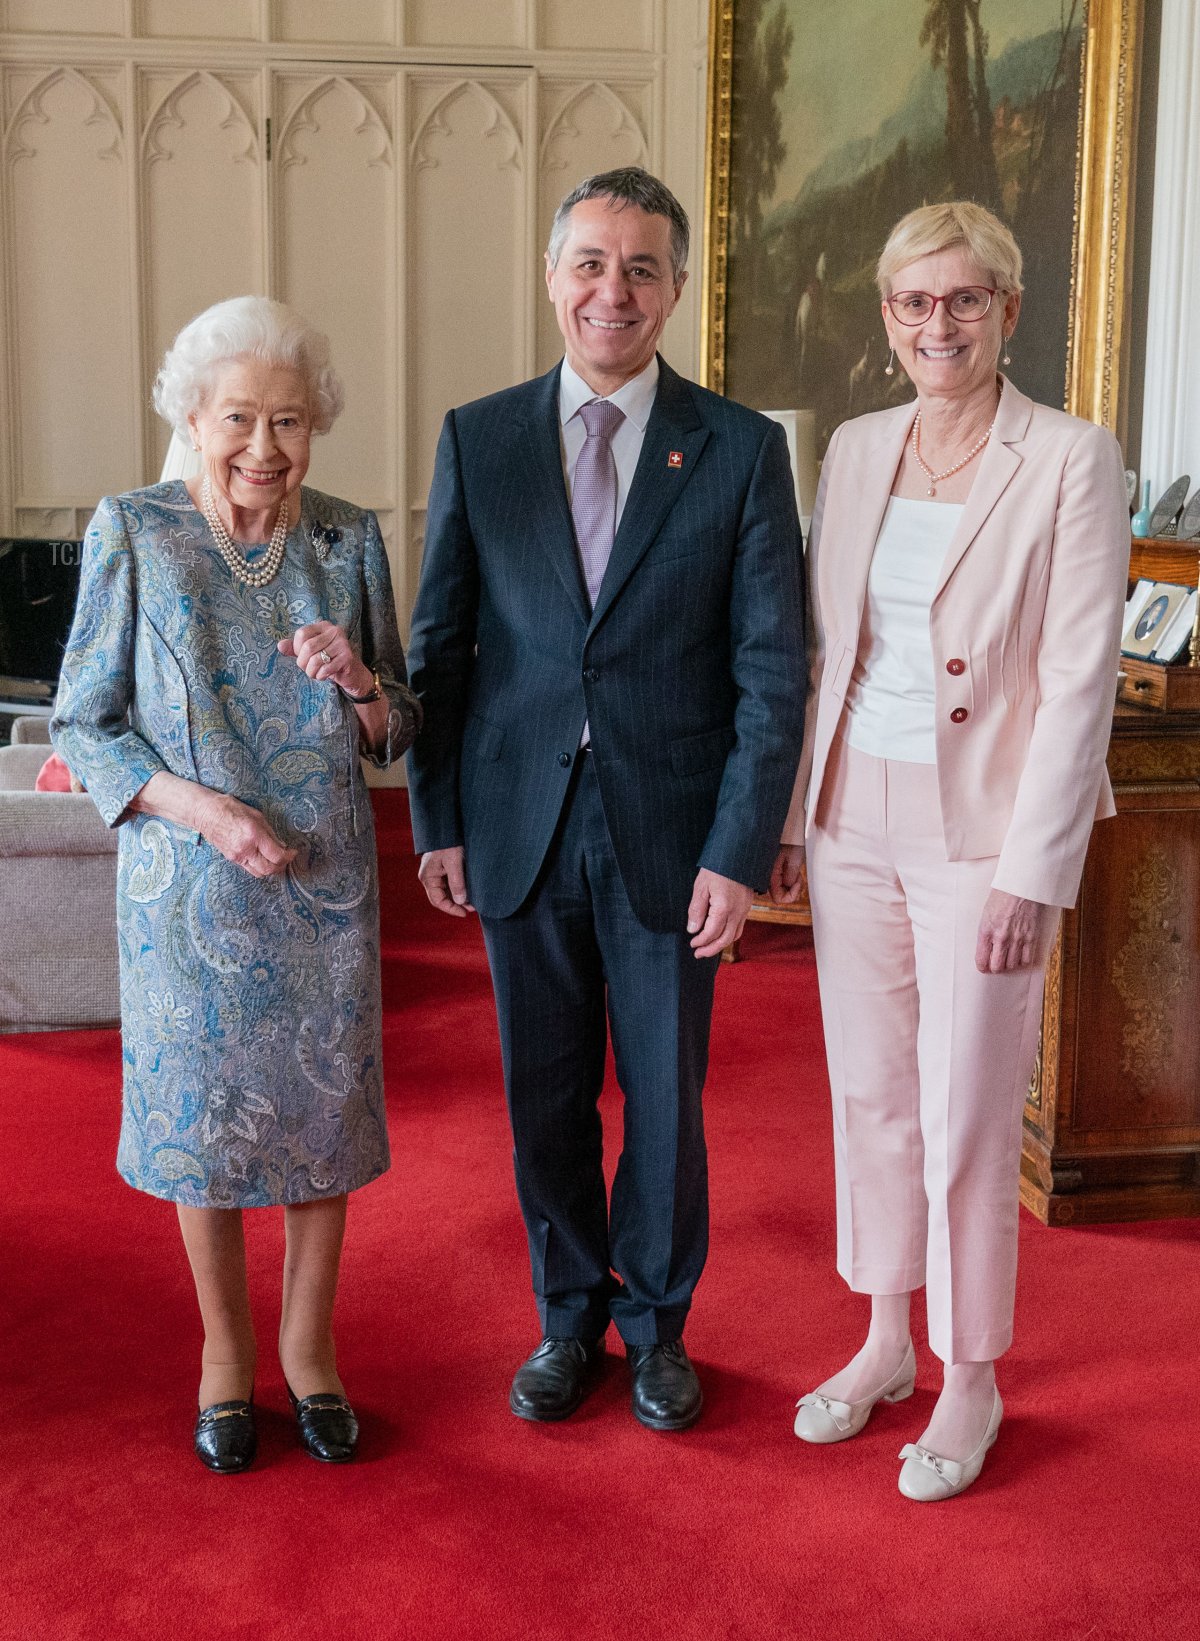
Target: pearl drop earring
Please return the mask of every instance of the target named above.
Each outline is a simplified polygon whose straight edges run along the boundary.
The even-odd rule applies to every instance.
[[[1009,338],[1006,334],[1004,338],[1004,351],[1002,361],[1003,365],[1007,367],[1012,363],[1009,348]]]
[[[884,370],[884,374],[889,377],[894,375],[894,357],[895,359],[894,349],[890,349],[889,360]]]

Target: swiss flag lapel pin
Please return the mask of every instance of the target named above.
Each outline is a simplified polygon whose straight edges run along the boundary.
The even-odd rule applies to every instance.
[[[675,469],[680,469],[683,464],[683,452],[678,450],[673,450],[668,453],[667,463],[668,467]]]

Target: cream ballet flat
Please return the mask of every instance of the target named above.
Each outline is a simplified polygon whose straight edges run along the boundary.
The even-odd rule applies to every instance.
[[[869,1396],[850,1403],[838,1401],[818,1392],[806,1394],[798,1402],[794,1430],[798,1438],[814,1444],[828,1444],[842,1441],[857,1435],[867,1422],[877,1401],[898,1402],[910,1397],[914,1392],[916,1368],[914,1347],[910,1338],[900,1367],[880,1390]]]
[[[966,1460],[960,1462],[945,1458],[917,1444],[907,1444],[898,1455],[904,1461],[898,1483],[900,1492],[910,1499],[920,1502],[935,1502],[955,1496],[973,1484],[980,1474],[986,1454],[995,1443],[1003,1412],[1003,1405],[998,1391],[994,1391],[994,1402],[985,1435],[980,1444]]]

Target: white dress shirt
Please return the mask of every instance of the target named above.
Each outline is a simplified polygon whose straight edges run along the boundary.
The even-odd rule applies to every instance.
[[[934,660],[930,632],[930,610],[943,562],[963,510],[962,505],[893,497],[888,502],[872,557],[858,655],[846,698],[847,721],[845,737],[852,747],[875,757],[924,764],[936,763]]]
[[[619,525],[641,451],[646,427],[652,411],[659,378],[658,360],[656,355],[641,373],[610,395],[598,395],[574,370],[564,357],[560,376],[559,403],[562,454],[568,501],[571,497],[575,469],[586,438],[586,429],[578,412],[583,405],[603,396],[622,411],[625,417],[610,440],[617,474],[616,524]]]
[[[617,494],[615,528],[619,526],[638,461],[657,390],[659,367],[656,354],[644,370],[611,395],[599,395],[582,379],[564,357],[560,375],[559,408],[562,457],[568,500],[572,497],[574,474],[587,434],[579,411],[586,403],[604,397],[623,412],[624,418],[610,440],[617,476]],[[580,742],[582,748],[590,747],[590,729],[585,721]]]

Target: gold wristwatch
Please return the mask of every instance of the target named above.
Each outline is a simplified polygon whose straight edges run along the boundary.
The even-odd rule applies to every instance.
[[[379,669],[375,667],[372,671],[373,681],[372,688],[364,695],[355,695],[344,689],[341,690],[346,699],[357,706],[372,703],[380,699],[383,693]]]

